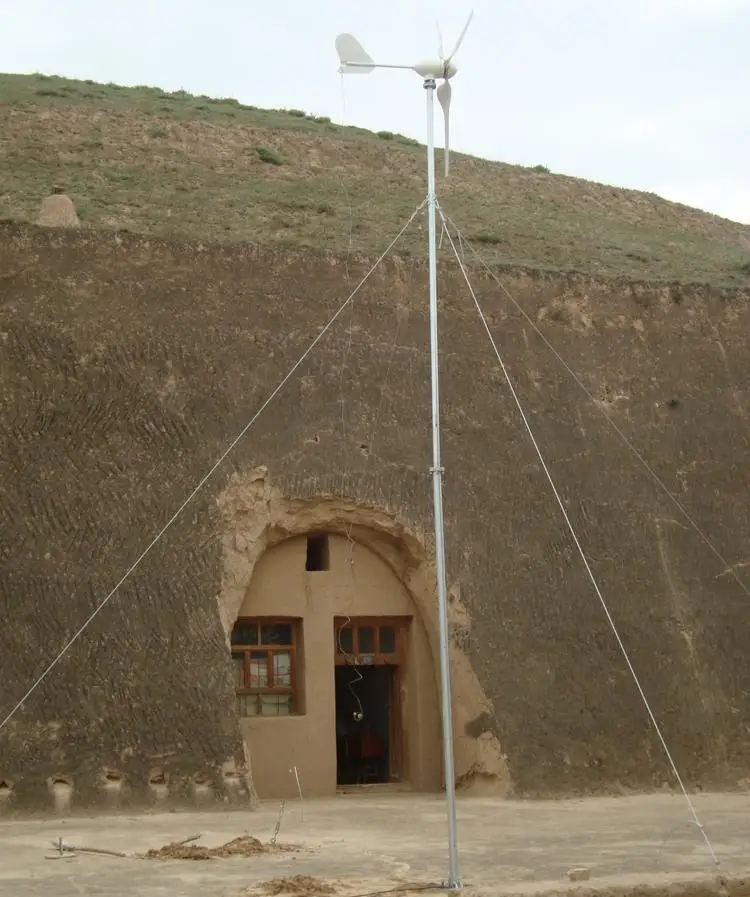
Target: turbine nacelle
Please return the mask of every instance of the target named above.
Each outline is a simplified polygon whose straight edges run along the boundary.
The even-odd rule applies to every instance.
[[[420,61],[413,65],[395,65],[375,63],[356,38],[346,32],[337,36],[335,43],[341,64],[339,70],[342,74],[366,74],[377,68],[388,68],[414,71],[426,81],[442,81],[437,90],[437,97],[443,111],[445,127],[445,177],[449,172],[449,140],[450,130],[449,126],[452,91],[449,81],[459,70],[452,60],[462,43],[474,14],[472,10],[452,52],[447,58],[443,58],[442,37],[439,38],[440,45],[438,58]]]
[[[455,64],[449,60],[438,59],[432,60],[420,61],[412,67],[415,72],[426,79],[450,79],[456,74],[458,70]]]

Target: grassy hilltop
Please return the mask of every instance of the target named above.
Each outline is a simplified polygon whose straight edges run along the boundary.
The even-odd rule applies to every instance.
[[[423,149],[416,142],[392,133],[341,127],[298,110],[263,110],[228,100],[144,87],[128,88],[47,76],[0,74],[0,217],[34,222],[41,199],[58,186],[74,198],[83,226],[116,229],[196,240],[258,241],[373,254],[381,252],[425,194]],[[644,193],[615,188],[555,174],[455,154],[450,181],[439,186],[442,205],[491,263],[587,273],[610,278],[670,280],[750,288],[750,228]],[[401,253],[424,254],[424,230],[416,226],[401,242]]]

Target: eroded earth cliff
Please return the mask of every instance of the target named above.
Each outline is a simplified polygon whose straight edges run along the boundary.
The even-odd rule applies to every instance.
[[[47,230],[6,222],[0,228],[0,716],[5,716],[127,571],[290,369],[370,265],[366,260],[299,250],[173,242],[121,233]],[[478,295],[607,602],[687,784],[731,787],[749,773],[750,665],[747,658],[748,596],[680,515],[601,417],[604,408],[742,578],[747,563],[750,528],[747,511],[750,374],[748,295],[704,287],[628,284],[585,277],[497,271],[501,281],[561,353],[596,399],[590,402],[485,271],[469,267]],[[265,467],[276,490],[291,499],[334,498],[391,515],[416,532],[430,532],[429,373],[424,268],[410,260],[392,256],[385,262],[166,534],[91,623],[0,734],[0,775],[21,810],[50,807],[52,787],[72,789],[78,807],[107,800],[106,781],[122,781],[132,804],[147,804],[166,780],[174,800],[248,793],[225,634],[217,605],[227,524],[216,502],[233,472]],[[441,277],[442,386],[448,572],[468,615],[460,642],[493,709],[472,727],[472,738],[491,730],[505,752],[513,789],[518,795],[547,795],[658,788],[672,779],[603,612],[560,517],[459,273],[446,256]]]

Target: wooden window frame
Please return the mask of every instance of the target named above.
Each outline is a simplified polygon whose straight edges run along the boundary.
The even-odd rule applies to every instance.
[[[335,665],[399,665],[404,664],[408,631],[411,623],[411,616],[390,616],[360,617],[334,617]],[[380,652],[380,627],[389,627],[394,630],[395,642],[395,652]],[[363,628],[372,628],[374,637],[373,652],[359,652],[359,631]],[[340,647],[339,634],[342,629],[350,629],[352,633],[352,652],[342,651]]]
[[[262,707],[260,695],[291,695],[290,714],[268,714],[258,713],[245,718],[277,718],[299,714],[299,692],[297,655],[300,642],[301,622],[300,618],[260,616],[257,617],[239,617],[234,626],[255,627],[257,632],[257,644],[231,644],[232,657],[240,654],[244,655],[242,668],[244,687],[235,687],[236,694],[255,696],[258,703],[258,710]],[[262,625],[289,625],[291,629],[291,644],[263,644],[261,640]],[[267,686],[251,686],[251,654],[265,652],[267,657]],[[274,654],[290,654],[290,686],[274,686]]]

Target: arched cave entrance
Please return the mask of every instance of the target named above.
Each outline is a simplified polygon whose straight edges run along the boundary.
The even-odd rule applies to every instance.
[[[420,791],[438,791],[441,785],[441,737],[438,692],[434,660],[425,623],[412,596],[391,565],[368,546],[345,535],[315,532],[289,538],[266,550],[257,561],[230,635],[241,727],[249,750],[254,784],[260,798],[281,798],[297,796],[296,768],[305,795],[332,795],[338,786],[368,782],[403,782]]]
[[[295,661],[303,664],[296,696],[296,713],[247,714],[244,707],[239,718],[245,742],[247,772],[260,796],[296,795],[296,781],[290,772],[296,765],[305,795],[335,794],[337,777],[335,677],[337,633],[343,620],[366,624],[365,618],[377,617],[378,637],[386,616],[397,624],[408,617],[409,626],[397,696],[402,724],[401,778],[415,789],[429,792],[442,787],[442,760],[438,689],[439,674],[438,653],[439,641],[434,566],[426,535],[387,509],[324,496],[291,499],[273,484],[264,466],[233,473],[217,500],[223,523],[223,573],[217,604],[229,651],[236,622],[247,617],[290,617],[302,622],[294,645]],[[455,633],[450,645],[456,778],[460,788],[506,796],[512,791],[505,754],[493,730],[494,706],[482,688],[471,663],[472,620],[457,583],[449,585],[449,623]],[[266,649],[266,666],[284,682],[292,659],[272,659],[284,646],[276,643]],[[267,638],[291,638],[288,630],[268,631]],[[261,640],[264,635],[259,628],[241,637]],[[284,705],[279,689],[266,701]],[[352,625],[352,651],[359,636]],[[355,645],[360,654],[369,646]]]

